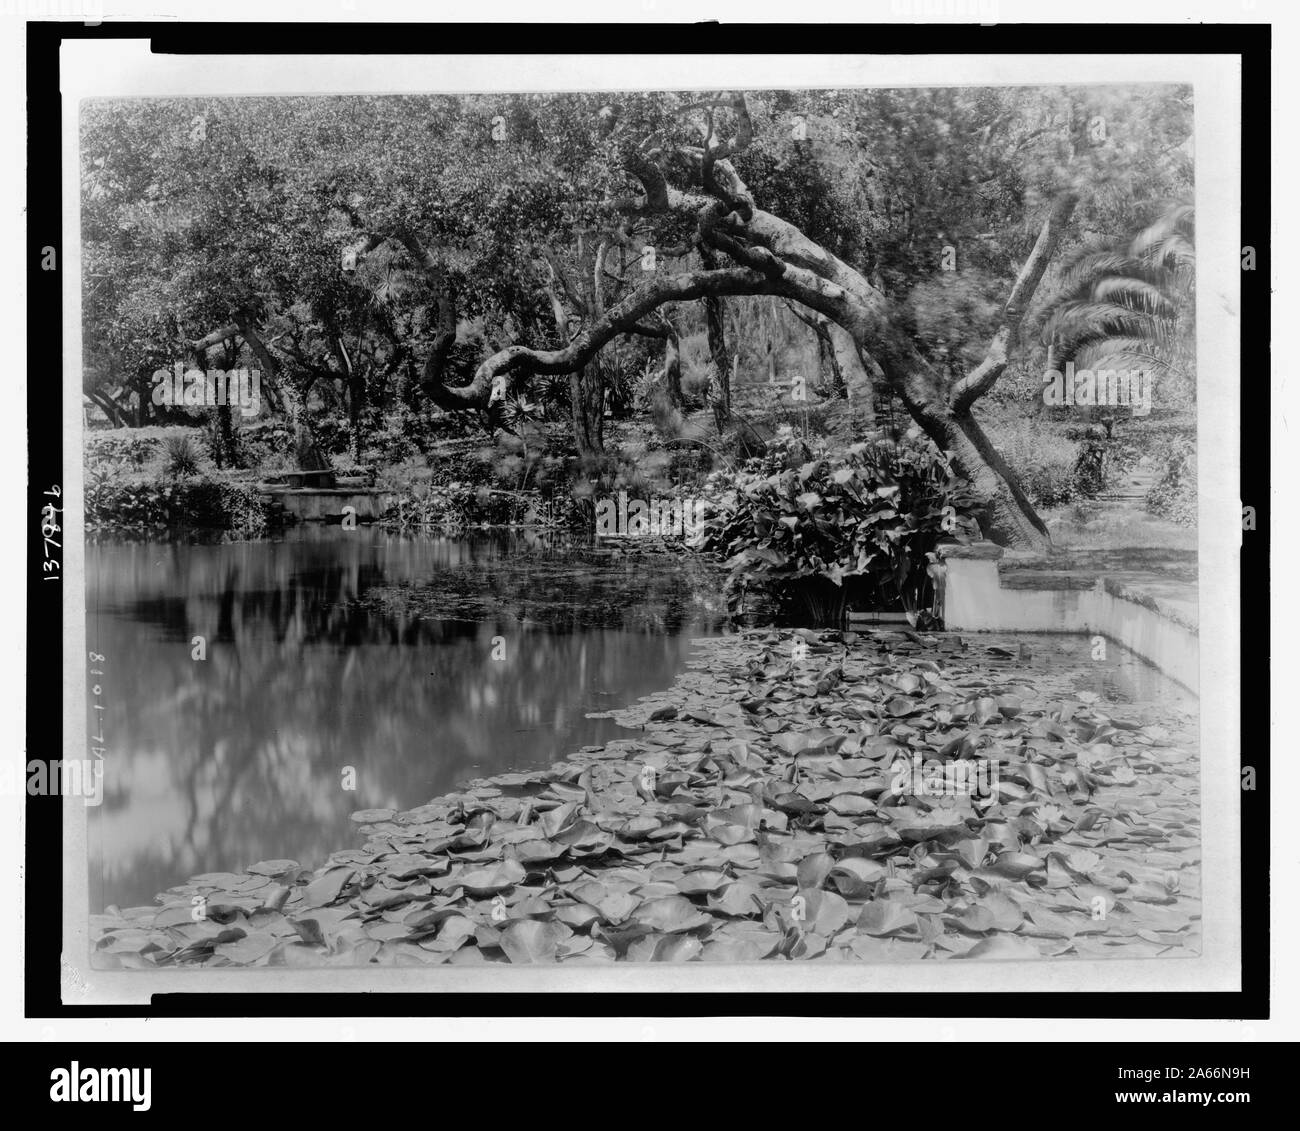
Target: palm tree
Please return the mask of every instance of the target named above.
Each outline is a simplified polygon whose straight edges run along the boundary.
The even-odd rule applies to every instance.
[[[1081,250],[1065,267],[1059,297],[1054,302],[1042,329],[1042,343],[1048,347],[1048,369],[1062,370],[1071,361],[1077,370],[1142,369],[1162,385],[1171,377],[1187,385],[1189,396],[1195,392],[1194,207],[1189,201],[1165,202],[1152,222],[1129,241]]]

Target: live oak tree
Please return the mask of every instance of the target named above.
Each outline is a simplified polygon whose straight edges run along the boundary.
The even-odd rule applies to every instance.
[[[1017,339],[1021,321],[1075,207],[1077,193],[1066,186],[1049,202],[1039,235],[1014,280],[982,362],[953,381],[924,359],[884,295],[863,275],[791,223],[760,208],[732,160],[752,143],[753,125],[747,98],[738,95],[686,107],[703,113],[705,123],[698,145],[675,139],[669,151],[656,132],[627,142],[621,155],[625,171],[640,184],[640,194],[609,203],[610,212],[637,222],[653,218],[690,226],[689,239],[705,251],[703,262],[718,264],[654,277],[587,324],[565,344],[552,350],[512,344],[485,359],[468,384],[433,389],[440,402],[468,407],[484,403],[503,377],[511,381],[532,373],[580,372],[615,335],[629,333],[663,304],[744,294],[774,294],[792,300],[844,328],[862,355],[872,357],[914,419],[941,448],[952,453],[955,465],[989,501],[983,524],[989,537],[1019,546],[1043,541],[1046,531],[972,414],[972,405],[998,381]],[[732,127],[725,136],[717,123],[725,109]],[[670,181],[669,172],[677,174],[682,188]]]
[[[493,388],[534,374],[579,372],[614,337],[631,332],[662,305],[746,294],[778,294],[846,330],[865,363],[877,369],[921,429],[944,451],[987,502],[980,524],[987,536],[1006,545],[1031,546],[1047,543],[1047,531],[974,414],[975,403],[993,389],[1015,354],[1024,320],[1086,190],[1103,188],[1145,137],[1108,145],[1106,115],[1093,112],[1079,96],[1063,92],[1040,101],[1041,119],[1027,123],[1022,107],[1002,108],[1001,120],[1017,127],[992,140],[998,118],[969,133],[987,148],[982,161],[945,152],[942,162],[949,175],[979,186],[1007,178],[1006,165],[1041,138],[1048,147],[1037,163],[1033,194],[1023,185],[1001,185],[1004,196],[1019,193],[1035,213],[1025,246],[1012,252],[1015,270],[1007,280],[980,358],[964,365],[925,356],[905,310],[887,296],[881,285],[790,221],[763,208],[741,173],[741,159],[755,141],[754,113],[744,93],[682,103],[675,110],[684,118],[695,114],[698,134],[633,117],[610,134],[622,141],[619,156],[624,173],[640,187],[636,195],[611,198],[604,207],[629,223],[657,222],[676,227],[700,252],[701,266],[650,279],[555,349],[513,343],[484,360],[467,384],[434,387],[440,403],[467,407],[483,402]],[[927,234],[934,251],[956,260],[958,247],[937,242],[969,220],[954,204],[942,228],[936,222]],[[982,107],[953,103],[952,109],[975,119]],[[862,235],[850,226],[836,233],[842,243]],[[939,118],[941,139],[955,134],[950,122]],[[883,273],[898,272],[900,264],[885,262]],[[807,120],[792,140],[806,139]]]

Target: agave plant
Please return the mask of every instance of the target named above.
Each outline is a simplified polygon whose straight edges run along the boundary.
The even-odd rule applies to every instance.
[[[1072,361],[1076,369],[1142,369],[1157,379],[1169,375],[1181,378],[1194,388],[1195,355],[1194,340],[1194,208],[1187,200],[1165,204],[1152,223],[1126,242],[1083,250],[1065,269],[1060,294],[1043,324],[1042,341],[1048,348],[1048,367],[1059,371]]]

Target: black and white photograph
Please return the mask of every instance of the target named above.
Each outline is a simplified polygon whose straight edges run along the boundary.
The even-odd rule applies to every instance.
[[[1203,946],[1197,507],[1197,103],[1190,83],[1100,83],[82,99],[79,110],[86,643],[96,731],[85,764],[92,967],[110,970],[646,963],[918,963],[1197,958]]]
[[[27,744],[6,791],[27,803],[26,937],[57,955],[63,1008],[126,1009],[183,999],[191,1017],[228,995],[292,1016],[294,995],[420,995],[438,1012],[476,995],[558,995],[701,995],[743,997],[815,994],[887,1015],[889,994],[928,998],[937,1017],[951,997],[1065,995],[1215,1000],[1215,1018],[1268,968],[1267,940],[1244,926],[1270,869],[1268,806],[1268,578],[1242,572],[1268,531],[1267,469],[1244,486],[1252,418],[1268,430],[1269,225],[1251,233],[1242,57],[1201,34],[1186,51],[1116,29],[1111,51],[1027,34],[1000,53],[991,9],[956,5],[987,51],[960,46],[922,5],[894,5],[887,50],[848,29],[714,52],[725,26],[566,49],[563,33],[470,48],[450,24],[443,45],[372,25],[282,54],[231,24],[116,35],[94,22],[61,41],[48,199],[33,199],[28,245],[58,298],[61,352],[29,353],[29,380],[62,387],[28,423],[37,615],[62,641],[41,665],[62,738],[33,745],[30,654]],[[74,1060],[49,1098],[84,1100]],[[62,217],[61,237],[34,235],[46,206]]]

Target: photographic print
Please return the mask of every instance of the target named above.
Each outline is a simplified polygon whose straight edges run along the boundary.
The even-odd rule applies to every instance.
[[[65,907],[67,981],[91,997],[164,987],[319,988],[324,967],[354,988],[515,988],[602,988],[625,966],[659,986],[830,988],[1224,988],[1236,943],[1236,798],[1224,738],[1237,728],[1235,592],[1236,523],[1208,528],[1205,467],[1233,467],[1238,373],[1223,283],[1204,262],[1239,226],[1229,70],[1122,59],[917,57],[771,60],[459,60],[455,67],[319,68],[315,87],[244,64],[187,85],[166,68],[155,92],[86,90],[66,109],[65,170],[77,215],[75,350],[68,353],[69,497],[50,496],[49,533],[73,539],[85,602],[73,682],[84,687],[86,742],[62,763],[71,871],[86,877]]]

